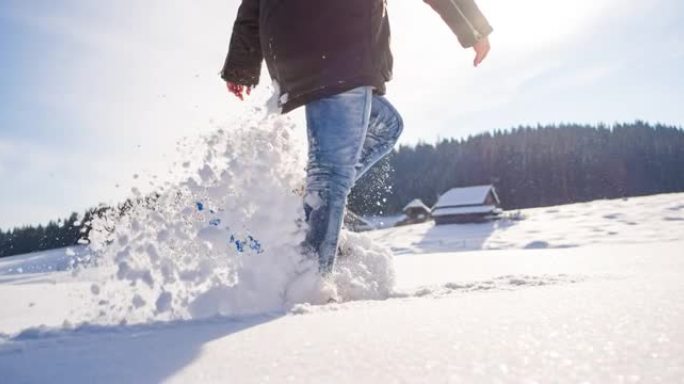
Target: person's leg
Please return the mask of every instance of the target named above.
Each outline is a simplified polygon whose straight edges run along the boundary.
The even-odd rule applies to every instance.
[[[339,234],[342,225],[344,211],[348,195],[354,182],[360,156],[370,117],[372,94],[372,87],[361,87],[330,97],[317,100],[306,105],[306,113],[309,147],[306,187],[304,202],[305,215],[308,226],[304,247],[318,256],[321,272],[325,274],[332,272],[336,256]]]
[[[392,150],[403,130],[403,120],[398,112],[384,96],[373,96],[369,124],[360,160],[356,167],[356,176],[355,181],[359,179],[375,164],[392,151]]]

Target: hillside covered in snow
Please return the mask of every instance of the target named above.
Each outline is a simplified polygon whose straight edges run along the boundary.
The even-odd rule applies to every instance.
[[[337,281],[350,295],[340,303],[323,305],[271,301],[267,304],[249,295],[260,290],[237,290],[243,303],[261,302],[262,311],[230,315],[108,323],[92,317],[90,297],[103,295],[101,265],[75,274],[69,265],[89,251],[85,249],[62,250],[0,260],[0,370],[4,382],[113,382],[237,382],[241,383],[292,382],[530,383],[682,383],[684,368],[684,194],[672,194],[621,200],[611,200],[521,211],[518,219],[479,224],[436,226],[430,223],[375,231],[364,235],[347,234],[347,262],[363,268],[345,270],[351,275]],[[364,281],[363,269],[372,267],[366,254],[370,246],[391,248],[392,273],[376,265],[374,272],[383,271],[387,291],[377,291],[371,300],[354,300],[355,278]],[[234,284],[250,284],[241,279]]]

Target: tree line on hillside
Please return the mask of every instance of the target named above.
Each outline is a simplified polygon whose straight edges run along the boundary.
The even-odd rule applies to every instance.
[[[363,215],[398,213],[411,200],[418,197],[431,207],[439,196],[450,188],[494,183],[505,209],[518,209],[611,198],[684,191],[684,130],[675,127],[637,122],[629,124],[618,124],[611,127],[570,124],[518,128],[485,133],[461,139],[443,140],[435,144],[420,144],[413,146],[401,146],[360,180],[350,196],[350,210]],[[152,194],[136,201],[129,200],[115,207],[102,206],[88,210],[81,218],[75,213],[66,219],[51,222],[44,226],[28,226],[0,232],[0,257],[76,245],[79,241],[87,242],[92,217],[108,214],[124,215],[135,204],[145,204],[152,209],[159,194]]]
[[[617,124],[611,127],[571,124],[524,127],[485,133],[461,139],[443,140],[435,144],[419,144],[415,146],[402,146],[384,161],[380,168],[361,179],[350,197],[350,209],[363,215],[399,213],[410,200],[420,198],[429,206],[433,205],[441,194],[454,187],[488,184],[494,184],[505,209],[518,209],[603,199],[684,191],[684,130],[673,126],[653,125],[639,121],[628,124]]]
[[[4,232],[0,229],[0,257],[10,256],[66,247],[89,243],[89,236],[92,229],[93,219],[106,216],[112,218],[121,217],[135,206],[142,206],[154,210],[155,202],[161,196],[157,193],[153,193],[147,196],[134,199],[128,199],[114,207],[103,205],[89,209],[81,216],[74,212],[66,219],[60,219],[56,221],[50,221],[47,225],[25,226]],[[114,231],[113,227],[105,227],[105,231]]]
[[[77,213],[73,213],[66,219],[61,219],[57,221],[51,221],[46,225],[20,227],[6,232],[0,230],[0,257],[29,253],[42,250],[46,250],[76,245],[81,238],[85,235],[82,231],[85,229]]]

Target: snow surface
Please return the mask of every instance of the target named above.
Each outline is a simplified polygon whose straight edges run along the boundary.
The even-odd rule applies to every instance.
[[[394,226],[399,222],[406,218],[406,214],[397,214],[399,215],[387,216],[365,216],[364,219],[370,223],[373,227],[377,229],[390,228]]]
[[[566,248],[600,244],[631,244],[667,242],[684,240],[684,194],[666,194],[646,197],[597,201],[552,207],[537,208],[505,213],[501,220],[477,224],[465,224],[454,226],[436,226],[432,222],[371,232],[371,237],[390,247],[395,255],[404,254],[480,250]]]
[[[271,313],[253,316],[132,325],[80,326],[64,325],[49,329],[32,328],[13,334],[0,347],[0,368],[7,382],[246,382],[456,382],[479,383],[503,382],[618,383],[623,382],[680,383],[684,375],[684,293],[682,249],[684,241],[647,244],[599,245],[562,249],[481,251],[404,255],[396,259],[397,285],[391,299],[380,301],[360,301],[322,306],[299,305],[287,313]],[[39,310],[45,301],[61,300],[63,293],[52,288],[87,289],[76,282],[56,283],[29,281],[2,284],[3,297],[17,297],[37,303],[33,308],[10,308],[13,313]],[[32,317],[45,316],[59,322],[60,314],[44,311]],[[3,312],[2,328],[11,331]]]
[[[88,257],[90,251],[84,246],[77,246],[63,249],[59,249],[47,251],[37,252],[16,257],[10,257],[0,260],[0,276],[18,275],[56,271],[65,271],[73,268],[79,259]]]
[[[68,382],[73,383],[225,383],[338,382],[345,383],[405,382],[410,383],[683,383],[684,374],[684,193],[508,212],[503,220],[480,224],[435,226],[428,223],[358,234],[344,233],[336,275],[324,281],[317,276],[315,263],[297,252],[302,236],[299,190],[303,179],[304,146],[293,138],[291,121],[257,110],[236,129],[218,131],[187,152],[202,153],[202,158],[188,160],[190,174],[185,182],[165,187],[156,203],[133,205],[123,217],[111,215],[97,220],[91,249],[71,249],[0,259],[0,381],[10,383]],[[337,298],[338,304],[316,305]]]

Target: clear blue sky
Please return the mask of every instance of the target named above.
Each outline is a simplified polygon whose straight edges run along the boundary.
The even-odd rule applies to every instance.
[[[245,111],[245,106],[227,97],[217,77],[225,52],[238,0],[170,1],[165,0],[100,2],[66,0],[58,2],[5,0],[0,10],[0,125],[0,228],[39,223],[103,202],[121,200],[134,183],[133,174],[157,174],[166,171],[177,139],[211,131],[215,124]],[[680,125],[684,122],[684,24],[684,3],[677,0],[521,0],[515,1],[483,0],[479,2],[495,29],[492,54],[481,69],[471,68],[472,53],[461,49],[438,17],[420,0],[390,0],[389,9],[393,30],[393,48],[396,57],[395,78],[388,86],[389,96],[404,116],[406,127],[403,143],[426,142],[519,125],[567,121],[588,123],[645,120]],[[293,114],[301,119],[301,110]]]

